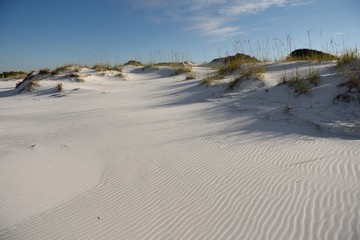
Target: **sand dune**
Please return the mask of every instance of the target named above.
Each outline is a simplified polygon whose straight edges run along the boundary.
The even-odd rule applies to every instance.
[[[323,87],[315,89],[312,96],[293,97],[294,113],[283,113],[283,106],[288,102],[289,92],[284,85],[275,87],[277,77],[284,69],[284,65],[270,65],[266,74],[264,88],[255,90],[251,87],[228,93],[222,86],[209,88],[199,85],[200,79],[212,70],[193,66],[198,79],[185,81],[184,75],[171,76],[172,72],[166,68],[143,70],[137,67],[124,67],[125,81],[109,76],[101,76],[85,68],[80,72],[85,83],[64,82],[64,96],[60,98],[40,93],[45,88],[55,87],[57,82],[45,81],[41,88],[32,93],[14,95],[10,93],[0,99],[0,156],[0,239],[245,239],[360,239],[360,233],[360,152],[357,126],[351,127],[351,123],[359,122],[359,116],[347,117],[359,107],[347,105],[347,116],[336,116],[336,111],[345,108],[341,105],[331,105],[333,96],[325,96],[321,91],[328,92],[335,77],[326,64],[317,64],[323,77]],[[342,128],[331,127],[331,120],[335,115],[342,124],[348,126],[349,134]],[[2,91],[9,91],[10,83],[4,81]],[[285,66],[289,72],[293,66]]]

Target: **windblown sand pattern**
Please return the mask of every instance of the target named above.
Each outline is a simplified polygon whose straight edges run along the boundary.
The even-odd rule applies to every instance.
[[[44,124],[51,124],[43,130],[45,136],[51,129],[55,132],[49,143],[37,137],[38,148],[32,150],[51,153],[51,147],[60,143],[67,146],[69,155],[61,155],[85,166],[90,163],[100,171],[86,170],[84,174],[79,166],[76,182],[97,181],[79,188],[67,184],[63,190],[56,187],[61,179],[55,179],[53,191],[59,191],[59,197],[64,193],[76,191],[76,196],[70,194],[69,198],[43,211],[39,211],[7,228],[3,228],[0,233],[0,239],[184,239],[275,239],[360,239],[360,141],[352,138],[345,138],[319,132],[306,126],[296,126],[287,123],[259,120],[252,111],[237,111],[225,103],[205,100],[217,93],[210,90],[204,93],[204,87],[195,82],[183,81],[183,76],[170,77],[160,70],[143,72],[129,66],[126,70],[126,81],[109,80],[99,85],[88,76],[79,92],[62,98],[19,101],[10,98],[4,100],[8,104],[17,104],[23,115],[29,119],[28,123],[34,131],[41,131]],[[9,212],[21,211],[21,205]],[[198,74],[202,74],[205,70],[198,68]],[[16,113],[9,111],[9,119]],[[24,195],[24,201],[33,197]],[[4,134],[11,130],[1,129]],[[2,223],[7,219],[1,215]],[[7,107],[1,104],[1,111]],[[0,184],[0,189],[7,187]],[[36,177],[37,171],[31,173]]]

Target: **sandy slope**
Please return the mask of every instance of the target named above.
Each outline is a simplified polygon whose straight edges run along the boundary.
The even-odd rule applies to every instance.
[[[263,90],[226,93],[222,87],[207,88],[199,85],[199,80],[184,81],[184,76],[171,77],[169,70],[144,70],[129,67],[125,69],[127,82],[109,77],[101,77],[86,70],[82,71],[85,83],[64,82],[66,96],[60,98],[38,94],[11,95],[9,82],[1,83],[3,93],[0,99],[0,157],[0,239],[360,239],[360,142],[357,135],[338,135],[315,129],[302,121],[296,121],[301,114],[300,107],[289,116],[279,110],[288,99],[279,101],[281,89],[272,89],[265,95]],[[194,68],[199,78],[210,70],[202,68]],[[275,70],[267,75],[269,85],[273,86]],[[305,99],[294,98],[294,104]],[[312,122],[319,119],[308,117]]]

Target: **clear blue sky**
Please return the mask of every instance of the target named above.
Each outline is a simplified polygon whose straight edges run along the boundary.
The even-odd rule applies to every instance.
[[[227,54],[232,54],[236,51],[243,52],[261,57],[278,57],[288,53],[289,49],[308,47],[323,50],[340,51],[345,47],[350,48],[359,47],[360,39],[360,0],[354,0],[183,0],[89,0],[85,1],[73,0],[50,1],[46,0],[0,0],[0,71],[19,70],[29,71],[46,67],[53,68],[68,63],[90,64],[99,63],[123,63],[128,60],[135,59],[145,62],[154,61],[170,61],[179,56],[180,60],[187,59],[200,63]]]

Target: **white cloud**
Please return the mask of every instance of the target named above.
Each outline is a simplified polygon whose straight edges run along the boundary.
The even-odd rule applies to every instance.
[[[238,16],[252,14],[260,12],[272,6],[283,6],[286,2],[286,0],[258,0],[254,1],[244,0],[240,0],[236,1],[232,1],[234,2],[230,5],[228,5],[223,8],[220,13],[223,14],[230,16]]]
[[[144,8],[159,12],[165,16],[170,18],[175,21],[181,22],[185,25],[184,29],[187,31],[191,31],[206,37],[220,37],[224,39],[237,35],[244,34],[244,33],[239,26],[234,26],[234,22],[240,17],[261,12],[271,7],[296,6],[308,4],[314,0],[185,0],[181,1],[177,0],[132,0],[133,6],[137,8]]]
[[[341,31],[335,32],[335,35],[347,35],[360,32],[360,29],[352,29],[354,30],[345,31]]]

